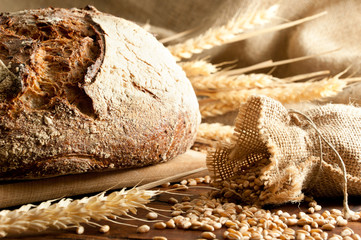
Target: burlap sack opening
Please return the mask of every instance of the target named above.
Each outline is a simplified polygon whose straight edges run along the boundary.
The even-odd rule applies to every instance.
[[[344,184],[344,173],[340,167],[340,160],[333,149],[321,140],[320,134],[332,145],[342,158],[347,171],[348,193],[352,195],[361,195],[361,109],[350,105],[330,104],[322,106],[316,106],[304,112],[304,115],[309,117],[319,132],[319,134],[305,118],[288,110],[279,102],[270,98],[262,96],[252,96],[241,108],[236,120],[235,141],[232,145],[224,145],[209,153],[207,159],[207,164],[214,177],[221,189],[218,194],[251,204],[263,205],[268,204],[281,204],[292,201],[302,201],[304,192],[316,197],[343,196]],[[261,183],[256,189],[252,181]]]

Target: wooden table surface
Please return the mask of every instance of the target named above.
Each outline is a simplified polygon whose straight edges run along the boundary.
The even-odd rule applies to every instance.
[[[202,231],[194,230],[169,229],[161,230],[154,229],[152,226],[153,223],[148,223],[134,220],[130,221],[128,220],[124,223],[139,225],[148,224],[151,228],[150,232],[141,234],[136,232],[136,228],[109,222],[97,222],[100,224],[106,224],[110,226],[110,231],[106,233],[100,233],[98,227],[93,227],[84,225],[85,231],[82,235],[76,234],[74,229],[62,230],[42,233],[34,235],[12,237],[12,239],[20,239],[24,240],[37,239],[93,239],[97,240],[120,239],[151,239],[155,236],[163,236],[169,239],[200,239]],[[184,196],[175,195],[167,193],[163,193],[155,198],[148,206],[158,209],[165,209],[169,210],[171,205],[167,202],[170,196],[180,200]],[[321,211],[328,209],[329,210],[335,208],[342,209],[342,198],[337,198],[333,199],[316,199],[318,203],[324,208]],[[300,204],[289,204],[276,207],[276,206],[269,208],[271,211],[280,209],[292,213],[296,213],[300,211],[306,211],[306,206],[305,202]],[[195,186],[185,191],[178,191],[182,193],[190,194],[191,198],[196,198],[200,194],[211,190]],[[349,199],[351,209],[356,211],[361,209],[361,198],[356,198],[354,197]],[[349,222],[348,225],[351,228],[357,233],[361,235],[361,222]],[[136,218],[145,219],[145,215],[149,212],[141,208],[136,216]],[[222,234],[227,228],[223,228],[214,232],[217,236],[218,239],[222,239]],[[338,227],[334,230],[328,233],[330,237],[334,233],[339,234],[342,228]],[[158,211],[166,216],[170,216],[169,212]],[[160,217],[157,219],[167,220],[168,218],[164,217]],[[203,183],[201,186],[205,186]]]

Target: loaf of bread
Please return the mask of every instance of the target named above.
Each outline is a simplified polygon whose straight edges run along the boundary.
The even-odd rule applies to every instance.
[[[92,6],[84,9],[70,9],[50,8],[0,14],[0,180],[19,179],[34,179],[69,174],[144,166],[169,160],[189,149],[193,143],[200,118],[197,99],[189,81],[166,48],[151,35],[135,24],[123,19],[97,11]]]

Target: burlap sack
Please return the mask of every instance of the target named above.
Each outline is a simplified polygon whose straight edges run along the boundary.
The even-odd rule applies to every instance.
[[[236,193],[232,196],[248,203],[267,204],[280,204],[291,201],[301,201],[305,192],[317,197],[344,196],[344,170],[346,170],[348,191],[349,195],[361,195],[361,109],[350,105],[332,104],[317,106],[306,111],[302,115],[288,110],[278,102],[270,98],[261,96],[252,96],[240,109],[236,122],[235,140],[234,144],[220,147],[208,156],[207,163],[213,173],[216,180],[230,181],[232,182],[220,186],[228,186],[228,190],[223,192],[227,198],[232,192],[226,194],[230,189]],[[253,174],[252,179],[258,178],[263,185],[245,196],[243,193],[248,189],[254,190],[248,187],[250,181],[247,181],[247,187],[238,187],[242,182],[236,181],[249,173]],[[338,152],[344,163],[345,169],[342,168],[342,163],[337,154]]]

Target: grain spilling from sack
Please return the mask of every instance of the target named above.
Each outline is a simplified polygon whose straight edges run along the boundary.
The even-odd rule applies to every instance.
[[[219,193],[225,198],[234,198],[246,203],[255,203],[261,206],[267,204],[280,204],[288,202],[298,202],[304,199],[304,192],[317,197],[345,196],[346,202],[344,206],[348,212],[347,195],[360,195],[361,167],[361,109],[353,106],[347,105],[328,104],[323,106],[316,106],[302,113],[288,110],[279,102],[268,97],[260,96],[252,96],[241,107],[235,125],[235,141],[231,144],[225,144],[209,154],[207,163],[220,189]]]
[[[200,237],[207,239],[219,239],[221,236],[224,239],[315,239],[327,239],[331,238],[340,239],[345,236],[355,239],[360,239],[359,234],[355,234],[353,230],[345,225],[349,222],[343,216],[342,211],[337,209],[325,210],[321,211],[321,209],[312,213],[308,213],[301,210],[297,213],[291,213],[284,211],[275,209],[271,210],[267,209],[263,209],[255,205],[239,203],[230,198],[219,198],[211,191],[207,193],[188,201],[175,203],[171,205],[172,213],[172,218],[165,223],[166,229],[172,229],[176,228],[186,230],[190,230],[198,233]],[[308,201],[308,206],[319,206],[316,201],[306,196],[304,201]],[[360,220],[360,213],[356,213],[353,217],[352,221],[356,221]],[[332,230],[338,228],[340,234],[336,234]],[[152,227],[156,228],[159,223],[155,223]],[[221,233],[216,230],[222,229]]]

